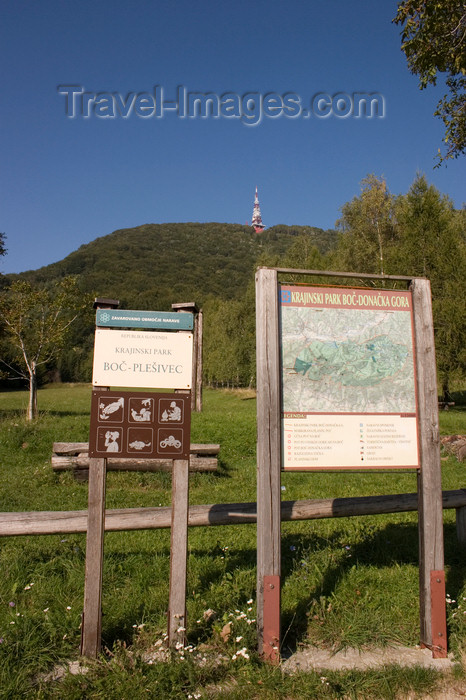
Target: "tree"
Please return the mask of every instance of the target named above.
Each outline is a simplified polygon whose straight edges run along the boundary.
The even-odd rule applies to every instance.
[[[2,256],[6,255],[7,250],[5,246],[5,244],[6,234],[2,233],[0,233],[0,256]],[[4,275],[0,272],[0,289],[6,285],[4,284],[6,284]]]
[[[397,199],[397,216],[400,234],[397,252],[398,256],[397,271],[401,274],[424,276],[431,280],[437,365],[444,395],[448,395],[450,382],[453,376],[466,372],[466,307],[464,303],[466,288],[464,273],[466,262],[465,212],[455,211],[452,201],[427,182],[424,175],[418,174],[407,194]]]
[[[396,231],[394,215],[394,198],[389,192],[384,178],[371,174],[361,181],[361,195],[352,199],[341,208],[342,216],[335,224],[341,233],[336,254],[338,267],[351,271],[386,274],[386,254],[396,240]]]
[[[0,316],[8,343],[7,358],[0,360],[10,371],[26,379],[29,386],[29,399],[26,419],[31,420],[37,416],[37,369],[49,362],[59,354],[64,344],[70,327],[82,309],[90,305],[88,297],[82,294],[78,288],[76,278],[66,277],[50,288],[35,288],[29,283],[21,280],[13,282],[11,286],[0,294]]]
[[[315,244],[314,237],[312,234],[304,234],[297,237],[297,239],[280,260],[280,266],[291,268],[311,270],[321,270],[328,269],[327,257],[321,253]]]
[[[210,385],[244,386],[252,386],[255,378],[255,324],[254,301],[254,286],[251,282],[247,288],[243,297],[238,300],[225,301],[212,298],[208,299],[204,306],[204,343],[203,350],[205,378]]]
[[[435,85],[439,73],[446,74],[446,85],[449,91],[439,102],[435,114],[443,120],[445,127],[446,154],[442,155],[439,148],[439,165],[445,160],[458,157],[466,148],[466,6],[463,0],[404,0],[398,4],[397,13],[393,21],[402,26],[401,38],[402,42],[401,47],[407,57],[408,65],[412,73],[419,75],[419,87],[424,90],[430,83]]]
[[[4,256],[6,253],[5,240],[6,236],[4,233],[0,233],[0,256]]]
[[[342,206],[342,218],[336,223],[341,232],[334,260],[330,269],[340,269],[352,272],[365,272],[427,277],[431,283],[438,372],[444,394],[448,393],[451,380],[455,377],[463,376],[466,371],[466,308],[464,304],[466,285],[464,274],[466,267],[466,211],[455,211],[452,201],[427,182],[425,176],[418,174],[407,194],[396,198],[389,194],[384,180],[373,175],[363,179],[361,195]]]

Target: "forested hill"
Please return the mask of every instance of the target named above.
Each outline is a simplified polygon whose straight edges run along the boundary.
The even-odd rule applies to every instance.
[[[336,242],[336,231],[303,226],[277,225],[257,235],[250,226],[220,223],[170,223],[166,224],[148,224],[132,228],[118,230],[81,247],[61,261],[34,271],[22,273],[20,277],[36,283],[45,283],[56,280],[66,275],[78,275],[83,290],[100,296],[120,299],[120,308],[168,309],[173,302],[194,301],[201,305],[210,294],[226,300],[240,297],[253,277],[256,264],[278,264],[281,257],[299,237],[305,235],[323,253],[333,248]],[[11,279],[17,275],[8,275]]]

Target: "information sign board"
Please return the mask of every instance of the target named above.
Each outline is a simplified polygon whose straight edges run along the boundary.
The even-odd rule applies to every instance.
[[[189,459],[190,449],[190,428],[191,402],[189,394],[144,392],[111,392],[94,390],[92,393],[89,450],[89,457],[102,458],[116,457],[127,458],[154,458]]]
[[[411,292],[403,291],[281,285],[280,290],[280,340],[282,383],[282,468],[286,470],[402,468],[419,466],[416,386]]]
[[[101,386],[141,388],[190,389],[192,382],[192,369],[193,335],[189,333],[162,333],[154,331],[139,331],[97,328],[95,334],[93,373],[93,385]]]

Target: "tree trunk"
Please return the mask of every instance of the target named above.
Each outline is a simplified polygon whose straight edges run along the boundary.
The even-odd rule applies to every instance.
[[[451,401],[451,395],[449,389],[449,377],[447,373],[446,373],[443,378],[442,387],[442,400],[447,403]]]
[[[30,371],[29,376],[29,401],[27,411],[27,420],[32,420],[36,418],[38,413],[37,400],[37,383],[36,368],[33,366]]]

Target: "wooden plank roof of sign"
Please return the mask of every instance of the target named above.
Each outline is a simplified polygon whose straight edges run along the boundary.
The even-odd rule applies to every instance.
[[[175,303],[171,304],[171,308],[174,310],[185,310],[190,311],[194,313],[198,313],[199,309],[198,305],[194,302],[188,302],[184,303]]]
[[[118,308],[120,301],[115,299],[99,297],[94,299],[93,309],[102,308],[114,308],[114,309]]]

